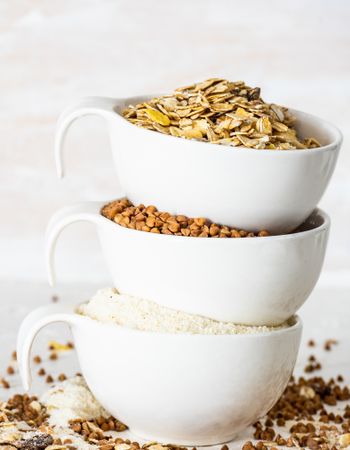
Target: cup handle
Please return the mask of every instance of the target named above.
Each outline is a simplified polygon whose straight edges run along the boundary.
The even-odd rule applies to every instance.
[[[95,225],[105,224],[107,219],[100,214],[100,211],[105,202],[84,202],[62,208],[54,214],[50,220],[46,232],[45,242],[46,266],[48,275],[48,279],[51,286],[55,285],[55,275],[54,258],[56,243],[60,234],[65,227],[73,223],[80,221],[86,221],[94,224]]]
[[[68,129],[74,120],[85,115],[97,115],[107,119],[116,117],[114,109],[117,103],[116,99],[105,97],[85,97],[66,108],[60,116],[57,123],[55,135],[55,144],[54,142],[56,168],[59,179],[64,176],[63,149],[64,140]]]
[[[74,306],[65,305],[49,305],[37,309],[28,314],[21,324],[18,334],[17,341],[17,360],[18,362],[20,375],[24,389],[28,391],[30,388],[32,380],[31,372],[30,368],[31,352],[32,345],[35,337],[40,330],[47,325],[56,322],[64,322],[71,326],[76,324],[80,318],[77,314],[74,314]]]

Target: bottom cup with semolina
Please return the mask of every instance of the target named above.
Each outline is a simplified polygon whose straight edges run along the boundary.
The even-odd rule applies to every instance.
[[[210,445],[231,441],[236,434],[262,417],[277,401],[283,392],[293,371],[299,347],[302,325],[299,318],[293,317],[277,327],[258,326],[254,327],[222,322],[169,309],[150,301],[120,294],[114,289],[104,289],[88,302],[79,306],[52,305],[33,311],[23,322],[20,329],[17,348],[20,371],[25,388],[30,387],[30,350],[34,337],[41,328],[53,322],[66,322],[71,328],[82,374],[95,397],[108,412],[128,426],[133,434],[148,440],[181,445]]]

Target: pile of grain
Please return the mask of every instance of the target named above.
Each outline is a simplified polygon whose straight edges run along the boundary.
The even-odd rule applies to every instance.
[[[175,310],[161,306],[152,301],[137,298],[127,295],[119,293],[117,289],[113,288],[107,288],[98,291],[92,299],[78,307],[77,312],[103,323],[108,323],[120,325],[140,330],[165,333],[210,334],[218,335],[229,334],[249,334],[269,332],[278,329],[285,328],[291,324],[285,323],[277,327],[257,326],[248,326],[238,325],[231,322],[222,322],[201,316]]]

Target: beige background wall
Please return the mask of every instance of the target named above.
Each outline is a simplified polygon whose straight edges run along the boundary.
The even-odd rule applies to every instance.
[[[334,177],[321,205],[332,216],[333,224],[329,248],[321,285],[350,285],[350,82],[350,4],[347,0],[319,1],[235,1],[215,0],[165,2],[152,0],[115,1],[101,0],[34,0],[22,1],[0,0],[0,278],[39,281],[45,280],[43,258],[43,235],[48,218],[58,208],[68,203],[86,199],[109,199],[117,195],[118,186],[113,169],[106,130],[103,122],[96,118],[84,118],[71,129],[66,147],[68,172],[66,180],[56,180],[53,159],[53,138],[55,122],[59,113],[71,100],[86,95],[126,96],[147,92],[167,91],[180,85],[214,76],[245,80],[248,84],[261,86],[264,99],[310,112],[336,123],[344,133],[344,144]],[[65,281],[93,281],[103,284],[109,281],[92,228],[85,225],[76,225],[64,235],[59,248],[59,279]]]

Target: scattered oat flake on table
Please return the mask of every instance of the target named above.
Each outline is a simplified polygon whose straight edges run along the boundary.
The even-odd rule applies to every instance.
[[[64,344],[62,344],[56,341],[50,341],[48,345],[49,349],[49,350],[62,351],[68,351],[72,349],[72,347],[70,343]]]
[[[203,82],[176,89],[173,94],[157,97],[136,105],[131,105],[123,111],[123,115],[127,120],[136,125],[147,129],[178,137],[231,146],[243,146],[248,148],[278,150],[303,149],[320,147],[320,143],[313,137],[303,139],[297,135],[294,125],[295,119],[289,112],[287,108],[273,104],[265,103],[260,96],[260,88],[251,88],[242,81],[231,82],[220,78],[213,78]]]

